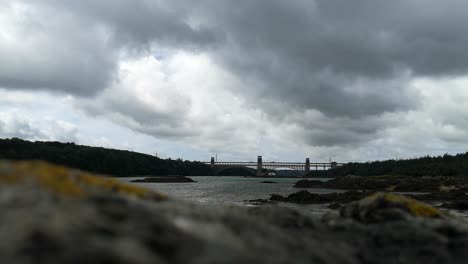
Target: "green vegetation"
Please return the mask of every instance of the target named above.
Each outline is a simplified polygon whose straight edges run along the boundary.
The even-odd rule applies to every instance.
[[[419,158],[400,160],[395,160],[379,161],[363,163],[350,163],[334,169],[326,171],[313,171],[308,175],[312,177],[357,175],[360,176],[381,176],[386,175],[409,176],[419,177],[422,176],[468,176],[468,152],[463,154],[451,155],[446,154],[442,156],[433,157],[427,156]]]
[[[128,151],[78,145],[71,143],[49,142],[42,142],[38,141],[34,142],[27,141],[16,138],[10,139],[0,139],[0,159],[25,160],[42,160],[54,163],[97,173],[114,175],[121,177],[132,176],[153,175],[157,176],[166,175],[179,175],[194,176],[211,175],[212,171],[210,166],[199,162],[184,161],[179,159],[175,160],[169,159],[165,160],[149,155]]]

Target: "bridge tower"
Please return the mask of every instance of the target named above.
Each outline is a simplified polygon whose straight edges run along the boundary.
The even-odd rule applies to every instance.
[[[211,157],[210,164],[213,172],[213,176],[214,174],[216,177],[217,173],[215,163],[215,158],[213,157]]]
[[[262,156],[258,156],[257,163],[257,176],[263,176],[262,160]]]
[[[308,175],[310,171],[310,159],[308,158],[306,158],[305,165],[305,175]]]

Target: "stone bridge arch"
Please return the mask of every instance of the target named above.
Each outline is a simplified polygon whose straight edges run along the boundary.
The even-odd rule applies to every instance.
[[[216,167],[216,165],[213,169],[213,172],[215,176],[222,176],[222,172],[224,172],[231,169],[237,169],[242,170],[248,172],[250,176],[255,176],[256,174],[256,169],[245,166],[238,166],[232,165],[234,166],[222,166]],[[245,176],[243,175],[236,175],[239,176]]]

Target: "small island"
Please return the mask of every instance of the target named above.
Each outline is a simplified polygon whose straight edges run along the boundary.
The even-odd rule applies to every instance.
[[[131,181],[131,182],[138,183],[190,183],[197,182],[190,178],[183,176],[159,176],[157,177],[148,177],[141,179],[136,179]]]
[[[259,183],[273,184],[276,184],[278,182],[270,181],[263,181]]]

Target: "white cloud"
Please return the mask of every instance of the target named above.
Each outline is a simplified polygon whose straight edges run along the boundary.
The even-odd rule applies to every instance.
[[[17,137],[32,140],[47,140],[71,142],[77,141],[77,129],[73,124],[60,120],[47,119],[43,120],[39,120],[33,119],[26,115],[14,111],[10,112],[0,112],[0,137],[10,138],[11,137]]]
[[[242,82],[217,66],[204,54],[198,54],[183,52],[178,52],[161,61],[152,56],[121,63],[118,80],[95,99],[89,99],[77,100],[77,106],[84,109],[91,115],[104,116],[117,123],[136,131],[162,139],[172,139],[200,148],[204,148],[214,151],[224,151],[230,147],[232,152],[243,152],[258,149],[258,139],[267,129],[269,124],[265,122],[262,112],[245,104],[244,100],[240,95],[236,95],[229,86],[242,85]]]

